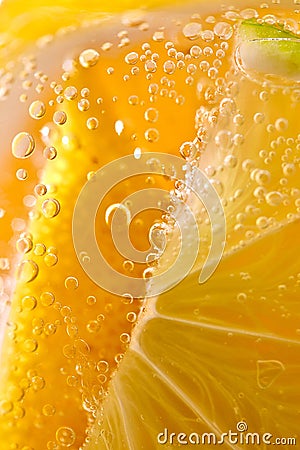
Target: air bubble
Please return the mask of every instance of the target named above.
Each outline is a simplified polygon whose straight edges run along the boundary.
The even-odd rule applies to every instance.
[[[126,316],[128,322],[133,323],[137,320],[137,316],[135,312],[128,312]]]
[[[123,262],[122,266],[124,270],[128,272],[132,272],[134,269],[134,263],[132,261],[128,260],[127,260]]]
[[[16,245],[17,251],[22,254],[25,254],[31,251],[33,247],[33,243],[31,239],[27,237],[21,237],[21,238],[17,240]]]
[[[264,216],[260,216],[256,221],[256,224],[258,228],[262,229],[266,229],[269,225],[269,220],[268,218]]]
[[[152,73],[156,72],[157,68],[156,62],[152,60],[149,60],[145,62],[145,67],[144,65],[146,72]]]
[[[197,148],[193,142],[184,142],[180,147],[180,149],[179,150],[182,157],[188,160],[192,160],[196,157],[197,153]]]
[[[32,311],[37,305],[37,301],[35,297],[33,296],[27,296],[23,297],[21,302],[23,310],[30,311]]]
[[[73,100],[77,97],[78,93],[77,88],[73,86],[69,86],[65,89],[64,94],[65,99],[69,100],[69,101]]]
[[[166,60],[163,66],[163,68],[164,72],[170,75],[174,73],[176,69],[176,66],[174,62],[170,60]]]
[[[42,256],[44,255],[46,251],[46,247],[45,245],[41,243],[37,243],[34,248],[34,251],[33,251],[36,256]]]
[[[18,269],[18,278],[21,282],[26,283],[33,281],[37,276],[39,272],[39,268],[37,264],[34,261],[30,260],[25,260],[19,264]]]
[[[56,410],[54,406],[50,404],[45,404],[42,409],[42,411],[43,415],[49,417],[49,416],[53,416],[55,414]]]
[[[122,295],[121,302],[124,304],[131,304],[133,301],[133,296],[131,295],[132,294],[126,293]]]
[[[79,57],[79,61],[82,67],[87,68],[91,67],[96,65],[98,61],[100,56],[98,52],[94,49],[86,49],[81,53]]]
[[[98,361],[97,366],[96,366],[98,371],[101,373],[107,373],[109,369],[109,365],[107,361],[103,360],[99,360],[101,361]]]
[[[65,124],[67,120],[67,116],[65,112],[63,111],[56,111],[53,115],[53,122],[57,125],[61,125]]]
[[[152,39],[156,42],[161,42],[165,40],[165,36],[164,31],[161,30],[159,31],[154,32],[153,37],[152,35]]]
[[[90,105],[89,100],[85,99],[81,99],[78,103],[78,109],[83,112],[83,111],[87,111],[89,109]]]
[[[150,122],[155,123],[158,119],[159,114],[157,109],[155,108],[148,108],[145,112],[144,116],[146,121]]]
[[[34,119],[40,119],[45,115],[46,109],[45,105],[42,101],[38,100],[35,101],[30,104],[29,108],[29,112],[30,116]]]
[[[183,29],[182,31],[185,37],[191,40],[195,40],[199,38],[201,34],[202,27],[200,23],[196,22],[191,22],[187,24],[186,24]]]
[[[88,117],[86,124],[88,129],[93,130],[97,129],[99,125],[99,122],[97,118],[95,117],[90,117],[89,119]]]
[[[130,340],[130,335],[127,333],[122,333],[120,336],[120,342],[123,344],[129,344]]]
[[[36,340],[32,339],[28,339],[24,341],[22,347],[24,351],[28,353],[32,353],[35,352],[38,347],[38,344]]]
[[[272,191],[265,195],[266,202],[271,206],[279,206],[283,201],[283,197],[281,193],[277,191]]]
[[[157,129],[153,128],[150,128],[146,130],[145,134],[145,138],[148,142],[153,143],[158,141],[159,137],[159,133]]]
[[[33,138],[29,133],[25,132],[19,132],[14,138],[12,142],[12,151],[13,155],[17,158],[23,159],[27,158],[32,155],[33,152],[35,148],[35,142]]]
[[[134,52],[132,52],[128,53],[125,57],[125,62],[130,65],[133,65],[137,63],[139,58],[139,57],[138,53]]]
[[[230,131],[224,130],[220,130],[222,131],[219,131],[215,138],[215,142],[217,146],[218,146],[222,149],[229,149],[231,148],[233,144],[232,139],[232,135]]]
[[[79,284],[78,279],[76,277],[70,276],[65,279],[65,285],[66,289],[70,290],[74,290],[78,288]]]
[[[27,179],[28,177],[28,173],[26,169],[18,169],[16,172],[16,176],[18,180],[23,181]]]
[[[39,196],[44,196],[47,192],[47,187],[43,184],[37,184],[34,189],[35,194]]]
[[[231,25],[225,22],[217,22],[214,27],[214,31],[215,35],[221,39],[226,40],[230,39],[233,33],[233,29]]]
[[[57,151],[55,147],[51,146],[47,147],[46,146],[43,152],[43,155],[46,159],[51,160],[55,159],[57,155]]]
[[[215,36],[213,32],[214,31],[208,30],[204,30],[201,35],[202,39],[207,42],[211,42],[213,41]]]
[[[236,167],[237,163],[237,159],[236,156],[232,155],[227,155],[224,159],[224,163],[225,167],[232,168]]]
[[[49,198],[42,203],[42,209],[43,215],[47,218],[53,218],[57,216],[59,214],[60,210],[60,205],[59,201],[53,198]]]
[[[40,301],[42,306],[48,307],[52,305],[53,305],[54,301],[55,301],[55,297],[53,293],[51,292],[43,292],[40,297]]]
[[[49,252],[44,257],[44,263],[45,263],[47,267],[52,267],[57,264],[58,260],[58,258],[56,254]]]
[[[86,302],[89,306],[91,306],[95,304],[97,300],[95,296],[90,295],[90,296],[87,297]]]
[[[202,51],[201,47],[200,47],[196,45],[195,45],[191,47],[190,51],[190,55],[195,58],[199,58],[201,56],[202,52]]]
[[[275,121],[275,127],[278,132],[283,132],[287,130],[288,126],[288,120],[284,118],[280,118]]]

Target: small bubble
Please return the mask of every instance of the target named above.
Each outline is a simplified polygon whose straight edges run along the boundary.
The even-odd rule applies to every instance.
[[[133,106],[135,106],[139,104],[139,97],[135,95],[131,95],[130,97],[129,95],[128,102],[129,104]]]
[[[53,416],[55,414],[56,410],[54,406],[50,404],[45,404],[42,409],[42,411],[43,415],[49,417],[49,416]]]
[[[148,142],[153,143],[158,141],[159,137],[159,133],[157,129],[153,128],[150,128],[146,130],[145,134],[145,138]]]
[[[44,255],[46,251],[46,247],[45,245],[41,243],[37,243],[34,248],[34,251],[33,251],[36,256],[42,256]]]
[[[43,306],[48,307],[52,305],[53,305],[54,301],[55,301],[55,297],[53,293],[51,292],[43,292],[40,297],[40,301],[42,305]]]
[[[88,296],[86,300],[86,303],[90,306],[94,305],[95,304],[97,300],[96,297],[91,295],[92,296]]]
[[[122,333],[120,336],[120,342],[124,344],[129,344],[129,343],[131,339],[129,334],[127,333]]]
[[[165,40],[165,36],[164,31],[160,30],[161,31],[155,31],[152,37],[152,39],[156,42],[161,42]]]
[[[224,163],[225,167],[233,168],[236,167],[237,163],[237,158],[233,155],[227,155],[224,159]]]
[[[261,229],[265,229],[269,226],[269,222],[268,218],[264,216],[259,216],[261,217],[257,218],[256,223],[257,227]]]
[[[191,40],[195,40],[199,38],[201,34],[202,27],[200,23],[196,22],[191,22],[187,24],[186,24],[183,29],[182,31],[185,37]]]
[[[67,120],[67,116],[65,112],[63,111],[56,111],[53,115],[53,122],[57,125],[61,125],[65,124]]]
[[[202,52],[202,51],[201,47],[200,47],[196,45],[195,45],[191,47],[190,51],[190,55],[195,58],[199,58],[201,56]]]
[[[25,260],[19,264],[18,269],[18,278],[21,282],[26,283],[33,281],[37,276],[39,272],[39,268],[37,264],[34,261],[30,260]]]
[[[170,75],[174,73],[176,69],[176,66],[174,62],[170,60],[166,60],[163,66],[163,68],[164,72]]]
[[[21,302],[22,306],[23,309],[28,311],[32,311],[36,307],[37,303],[37,301],[35,297],[33,296],[27,296],[23,297]]]
[[[131,304],[133,301],[133,296],[131,294],[127,293],[125,293],[124,295],[123,293],[121,300],[123,304]]]
[[[35,194],[39,196],[44,196],[47,192],[47,187],[43,184],[40,183],[36,185],[34,189]]]
[[[81,99],[78,103],[78,109],[81,111],[87,111],[89,109],[90,105],[90,104],[89,100],[85,99]]]
[[[152,73],[156,72],[157,68],[156,62],[152,60],[147,60],[145,63],[144,67],[145,67],[146,72]]]
[[[145,112],[144,116],[146,121],[153,123],[155,123],[158,119],[159,114],[157,109],[155,108],[148,108]]]
[[[96,333],[101,330],[101,326],[97,320],[92,320],[87,323],[86,328],[89,333]]]
[[[28,177],[28,173],[26,169],[21,169],[23,168],[16,170],[16,178],[21,181],[23,181],[27,179]]]
[[[51,160],[55,159],[57,155],[57,151],[55,147],[51,146],[47,147],[46,146],[43,152],[43,155],[46,159]]]
[[[2,400],[0,403],[0,416],[7,414],[12,411],[14,406],[12,402],[7,400]]]
[[[100,56],[98,52],[94,49],[86,49],[81,53],[79,57],[79,61],[82,67],[87,68],[91,67],[96,65],[98,61]]]
[[[28,237],[22,237],[16,241],[16,248],[19,253],[23,254],[27,253],[31,251],[33,247],[33,243],[31,239]]]
[[[58,258],[56,254],[49,252],[44,257],[44,263],[45,263],[47,267],[52,267],[57,264],[58,260]]]
[[[109,369],[109,365],[107,361],[103,360],[99,360],[101,361],[98,361],[97,366],[96,366],[98,371],[101,373],[107,373]]]
[[[179,151],[182,157],[188,160],[192,160],[196,157],[197,153],[197,148],[193,142],[192,142],[186,141],[188,142],[184,142],[180,147]]]
[[[283,197],[281,193],[277,191],[272,191],[265,195],[266,202],[271,206],[279,206],[283,201]]]
[[[129,260],[125,260],[122,265],[124,270],[128,272],[132,272],[134,269],[134,264],[133,262]]]
[[[97,118],[95,117],[90,117],[89,119],[88,117],[86,124],[88,129],[93,130],[97,129],[99,125],[99,122]]]
[[[35,352],[38,346],[38,344],[36,340],[32,339],[28,339],[24,341],[22,347],[24,351],[29,353],[34,352]]]
[[[230,131],[224,130],[222,130],[218,132],[215,138],[215,142],[217,146],[225,150],[231,148],[233,144],[232,139],[232,135]]]
[[[63,355],[68,359],[74,359],[76,355],[76,350],[74,346],[68,344],[63,347]],[[69,377],[68,378],[69,380]]]
[[[77,97],[78,93],[77,88],[73,86],[69,86],[65,89],[64,93],[64,97],[68,100],[70,101],[75,99]]]
[[[213,32],[214,31],[208,30],[204,30],[201,35],[202,39],[207,42],[211,42],[213,41],[215,36]]]
[[[233,29],[231,25],[225,22],[217,22],[214,27],[214,31],[215,35],[221,39],[226,40],[230,39],[233,33]]]
[[[125,57],[125,62],[130,65],[133,65],[137,63],[139,58],[139,57],[138,53],[134,52],[132,52],[128,53]]]
[[[282,132],[287,130],[288,126],[288,120],[284,118],[280,118],[275,121],[275,127],[278,132]]]
[[[59,201],[53,198],[49,198],[42,203],[42,209],[43,215],[47,218],[53,218],[57,216],[59,214],[60,210],[60,205]]]
[[[137,316],[135,312],[128,312],[126,316],[128,322],[133,323],[137,320]]]
[[[81,95],[83,98],[87,98],[90,94],[90,90],[86,87],[84,88],[82,88],[81,91]]]
[[[42,101],[38,100],[35,101],[30,104],[29,108],[29,112],[30,116],[34,119],[40,119],[45,115],[46,109],[45,105]]]
[[[35,142],[33,138],[29,133],[25,132],[19,132],[14,138],[12,142],[12,152],[15,157],[18,158],[22,159],[27,158],[32,154],[35,148]]]
[[[31,379],[31,383],[32,387],[36,392],[42,390],[45,386],[46,383],[45,382],[44,378],[40,376],[33,376]]]
[[[78,279],[76,277],[70,276],[65,279],[65,288],[70,290],[74,290],[78,288],[79,284]]]

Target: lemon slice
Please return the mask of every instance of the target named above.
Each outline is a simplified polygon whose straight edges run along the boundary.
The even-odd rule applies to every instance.
[[[246,70],[255,70],[259,72],[264,72],[268,74],[278,75],[300,81],[300,40],[298,36],[281,28],[264,23],[257,23],[257,20],[247,20],[242,22],[239,29],[239,38],[241,41],[239,48],[239,56],[242,67]]]

